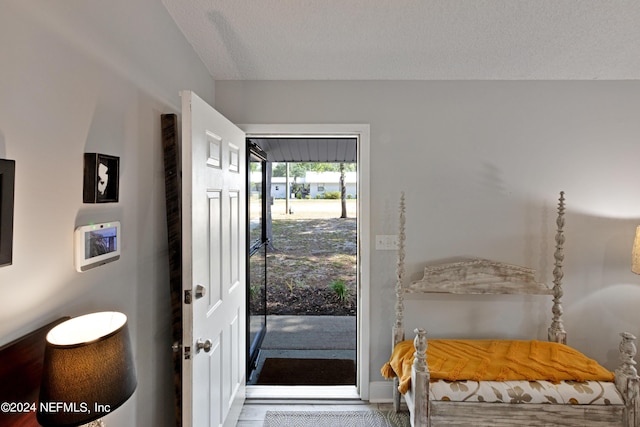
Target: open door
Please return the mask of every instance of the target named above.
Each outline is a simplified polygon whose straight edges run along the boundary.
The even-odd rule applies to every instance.
[[[182,155],[181,159],[182,179],[182,298],[182,422],[184,427],[235,426],[245,398],[246,366],[246,151],[245,133],[192,92],[182,91]]]

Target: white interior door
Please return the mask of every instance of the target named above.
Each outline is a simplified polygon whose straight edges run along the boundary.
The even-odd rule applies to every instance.
[[[246,239],[245,190],[246,146],[244,133],[191,91],[182,91],[182,157],[183,291],[185,298],[183,305],[183,427],[231,426],[236,424],[245,397],[246,319]]]

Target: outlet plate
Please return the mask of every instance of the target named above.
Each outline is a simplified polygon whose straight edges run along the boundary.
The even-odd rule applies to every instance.
[[[376,250],[398,250],[398,235],[376,235],[375,238]]]

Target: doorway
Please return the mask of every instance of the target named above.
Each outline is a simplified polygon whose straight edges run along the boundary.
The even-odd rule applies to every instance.
[[[358,146],[354,153],[357,166],[357,195],[349,204],[357,208],[357,240],[354,244],[357,248],[356,264],[357,278],[354,290],[358,308],[353,324],[356,331],[354,337],[356,350],[357,370],[355,385],[337,390],[334,386],[330,392],[332,396],[357,397],[368,398],[368,344],[369,340],[368,333],[368,263],[369,259],[368,206],[369,195],[368,176],[368,125],[310,125],[252,125],[243,127],[247,133],[247,138],[254,141],[266,138],[293,138],[304,139],[307,144],[309,139],[316,138],[316,140],[341,138],[354,140]],[[285,397],[287,393],[286,387],[261,387],[247,386],[247,397]],[[261,260],[268,259],[268,255],[263,256],[262,249],[257,252],[252,244],[252,254],[260,254],[255,263],[259,271],[266,271]],[[310,397],[326,396],[327,390],[322,390],[322,387],[312,387],[305,393]],[[302,151],[312,152],[317,155],[318,149],[308,145],[304,147],[300,144],[294,154],[300,156]],[[269,331],[269,322],[266,316],[260,316],[259,322],[254,320],[254,325],[266,325],[265,331]],[[261,203],[267,202],[269,198],[263,196],[273,189],[261,186],[262,194]],[[314,159],[299,157],[287,160],[328,160],[321,157]],[[255,349],[260,332],[254,332],[252,340]],[[250,284],[257,291],[263,285],[257,286],[252,279]],[[269,148],[264,152],[269,162]],[[261,238],[262,243],[268,243],[268,238]],[[286,184],[287,192],[294,187]],[[258,274],[258,282],[262,283],[262,276]],[[333,160],[348,160],[345,158],[334,158]],[[265,212],[261,218],[266,218],[269,214]],[[258,187],[254,184],[250,186],[252,190]],[[314,191],[323,186],[316,185]],[[304,185],[297,188],[304,191]],[[341,156],[347,155],[343,149]],[[286,160],[282,157],[276,157],[280,160]],[[266,224],[271,221],[262,221]],[[274,148],[270,146],[272,153]]]
[[[262,251],[257,255],[260,233],[252,230],[261,222],[256,214],[252,216],[250,233],[259,238],[252,239],[249,263],[249,308],[251,324],[258,325],[254,320],[258,314],[263,320],[266,306],[266,333],[259,347],[251,346],[253,351],[248,359],[254,361],[248,372],[248,384],[275,385],[355,385],[356,361],[357,265],[357,222],[356,163],[346,156],[342,156],[346,162],[267,162],[267,169],[273,169],[273,177],[267,184],[265,225],[263,242],[269,242],[265,257]],[[256,188],[263,186],[250,180],[251,204],[258,199]],[[355,160],[356,138],[342,138],[339,143],[352,146]],[[305,140],[308,145],[324,145],[326,140]],[[269,158],[269,140],[259,140]],[[294,174],[288,184],[284,182],[287,168]],[[259,175],[258,166],[252,164],[254,176]],[[293,144],[299,144],[298,140],[288,140]]]

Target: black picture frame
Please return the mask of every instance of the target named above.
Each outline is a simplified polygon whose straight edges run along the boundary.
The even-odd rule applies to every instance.
[[[119,157],[96,153],[84,153],[84,168],[83,203],[116,203],[119,199]]]
[[[12,265],[13,243],[14,202],[15,182],[15,161],[12,160],[0,159],[0,266]]]

